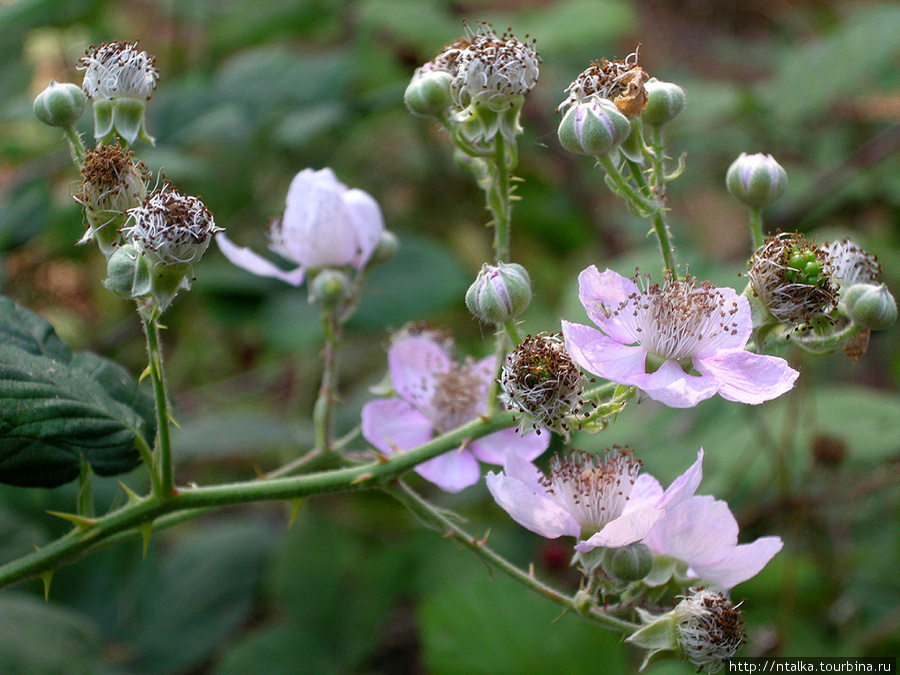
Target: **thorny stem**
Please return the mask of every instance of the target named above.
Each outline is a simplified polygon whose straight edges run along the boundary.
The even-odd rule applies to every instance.
[[[571,612],[585,616],[597,623],[625,634],[630,634],[637,630],[637,625],[609,615],[593,605],[585,613],[576,607],[574,598],[559,592],[540,581],[530,572],[522,570],[488,547],[485,541],[477,539],[463,529],[440,510],[429,503],[400,480],[396,480],[382,487],[385,491],[412,512],[425,524],[458,542],[488,563],[535,592],[547,598]]]
[[[502,135],[498,134],[494,140],[494,155],[493,160],[496,172],[494,184],[488,187],[488,203],[492,212],[495,232],[494,241],[495,258],[497,262],[510,262],[510,238],[511,220],[510,189],[510,172],[512,168],[508,165],[506,144]]]
[[[142,320],[145,334],[147,339],[148,359],[148,369],[153,385],[157,421],[156,466],[159,482],[153,481],[154,493],[164,499],[174,494],[174,483],[171,446],[169,429],[170,419],[166,389],[163,372],[161,351],[159,341],[159,325],[157,319],[144,317],[142,313]]]
[[[69,143],[73,159],[76,165],[80,165],[84,162],[86,154],[86,149],[79,135],[75,130],[74,127],[63,128],[63,131]]]
[[[328,454],[332,452],[332,425],[333,405],[336,397],[337,385],[337,354],[340,331],[340,327],[333,311],[328,308],[323,308],[321,318],[322,327],[325,338],[323,374],[317,399],[314,406],[313,419],[315,438],[315,449],[323,454]]]
[[[516,424],[514,416],[507,411],[499,411],[489,418],[480,418],[442,435],[416,448],[386,457],[379,455],[376,460],[367,464],[295,476],[255,480],[205,487],[187,486],[173,492],[155,491],[145,499],[129,502],[120,508],[85,524],[78,525],[67,534],[39,549],[0,567],[0,587],[53,570],[62,564],[78,558],[88,551],[116,537],[139,533],[138,528],[159,520],[167,525],[208,512],[211,508],[259,501],[290,500],[311,495],[376,487],[396,478],[423,462],[460,446],[469,441]]]

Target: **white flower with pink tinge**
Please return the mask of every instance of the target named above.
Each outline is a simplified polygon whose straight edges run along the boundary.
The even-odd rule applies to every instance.
[[[619,384],[636,386],[652,398],[672,407],[681,408],[691,407],[717,393],[728,400],[757,405],[791,390],[798,373],[781,358],[748,352],[744,349],[753,329],[748,300],[729,288],[720,288],[691,278],[681,281],[669,279],[662,284],[651,284],[642,278],[628,279],[610,270],[602,272],[592,265],[579,275],[579,296],[590,318],[600,329],[562,321],[566,348],[576,363],[589,372]]]
[[[383,216],[377,202],[363,190],[349,188],[338,180],[330,168],[320,170],[304,169],[294,177],[288,191],[283,217],[273,224],[270,235],[270,249],[288,261],[299,265],[293,270],[285,271],[246,247],[239,247],[223,236],[217,237],[217,242],[224,255],[234,264],[258,276],[273,277],[295,286],[302,285],[308,270],[321,268],[350,266],[358,270],[364,267],[372,255],[384,230]]]
[[[445,346],[424,335],[405,335],[394,342],[388,351],[388,364],[395,397],[367,402],[362,410],[362,434],[367,441],[384,454],[413,449],[429,441],[436,435],[452,430],[486,413],[488,393],[495,371],[495,357],[488,357],[475,362],[457,363],[450,357]],[[481,476],[479,461],[497,465],[502,464],[505,452],[510,450],[527,462],[535,459],[547,449],[551,434],[528,433],[521,437],[515,428],[498,431],[464,443],[461,448],[452,450],[418,465],[415,471],[447,492],[457,492],[477,482]]]

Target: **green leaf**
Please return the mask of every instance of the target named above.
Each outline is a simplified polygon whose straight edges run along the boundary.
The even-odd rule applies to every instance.
[[[5,299],[0,299],[0,396],[0,482],[12,485],[35,487],[56,487],[78,477],[82,456],[97,474],[107,476],[129,471],[139,464],[140,458],[135,445],[138,434],[151,446],[157,433],[154,401],[121,366],[88,352],[72,354],[43,319]]]
[[[13,674],[38,673],[49,675],[63,675],[67,673],[95,673],[101,670],[101,642],[96,628],[82,615],[17,592],[0,595],[0,613],[3,617],[0,627],[0,672]]]

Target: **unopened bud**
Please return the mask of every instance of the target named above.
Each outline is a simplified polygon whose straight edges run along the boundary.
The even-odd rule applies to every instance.
[[[428,71],[420,69],[415,74],[406,89],[404,96],[404,101],[408,109],[416,115],[441,118],[446,116],[452,104],[451,93],[451,83],[453,78],[449,72],[434,70]]]
[[[130,244],[126,244],[116,248],[107,260],[107,278],[103,283],[109,290],[120,297],[129,298],[136,298],[149,295],[151,289],[149,269],[144,258],[140,254],[135,247]]]
[[[608,551],[604,566],[605,570],[617,579],[627,582],[638,581],[646,577],[650,572],[653,566],[653,556],[648,546],[639,541],[625,546]]]
[[[316,274],[309,286],[309,291],[310,301],[322,304],[324,306],[333,306],[343,298],[350,285],[350,281],[346,274],[336,269],[326,268]]]
[[[399,242],[397,236],[392,232],[387,230],[383,230],[376,245],[369,262],[379,263],[388,261],[395,257],[399,249]]]
[[[641,114],[642,119],[652,126],[657,127],[667,123],[674,119],[685,108],[685,94],[683,89],[676,84],[660,81],[655,78],[651,78],[643,84],[647,94],[647,104]]]
[[[33,104],[34,112],[38,119],[47,125],[62,128],[71,128],[82,116],[86,103],[86,97],[80,86],[69,83],[58,83],[51,79],[49,84],[35,99]]]
[[[898,313],[895,299],[884,284],[878,284],[858,283],[842,289],[839,306],[855,323],[863,328],[871,330],[882,330],[889,327],[896,321]]]
[[[558,135],[562,147],[571,152],[597,157],[607,154],[621,144],[631,132],[631,126],[627,117],[621,113],[610,100],[592,97],[572,106],[565,114],[559,126]]]
[[[737,199],[749,207],[756,209],[761,209],[775,201],[784,194],[787,184],[787,174],[778,162],[770,155],[741,153],[739,157],[732,163],[726,174],[726,182],[729,192]]]
[[[465,297],[466,304],[473,316],[486,323],[502,324],[520,315],[529,306],[531,299],[531,287],[530,278],[525,268],[518,264],[500,262],[496,266],[484,264],[475,281],[468,290]]]

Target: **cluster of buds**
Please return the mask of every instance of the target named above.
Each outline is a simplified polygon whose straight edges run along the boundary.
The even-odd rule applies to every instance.
[[[432,60],[417,70],[406,90],[404,100],[412,113],[436,118],[446,126],[458,132],[467,143],[489,143],[499,134],[510,144],[520,132],[519,115],[526,95],[538,81],[540,57],[532,45],[518,40],[510,31],[497,35],[488,23],[480,22],[475,30],[467,29],[467,35],[446,47]]]
[[[556,110],[564,113],[558,132],[561,145],[570,152],[598,157],[603,156],[619,148],[631,161],[642,162],[646,150],[642,135],[642,120],[656,129],[675,118],[684,108],[685,99],[683,90],[675,84],[663,82],[649,77],[639,64],[639,56],[637,50],[623,60],[608,60],[594,61],[566,89],[567,97]]]

